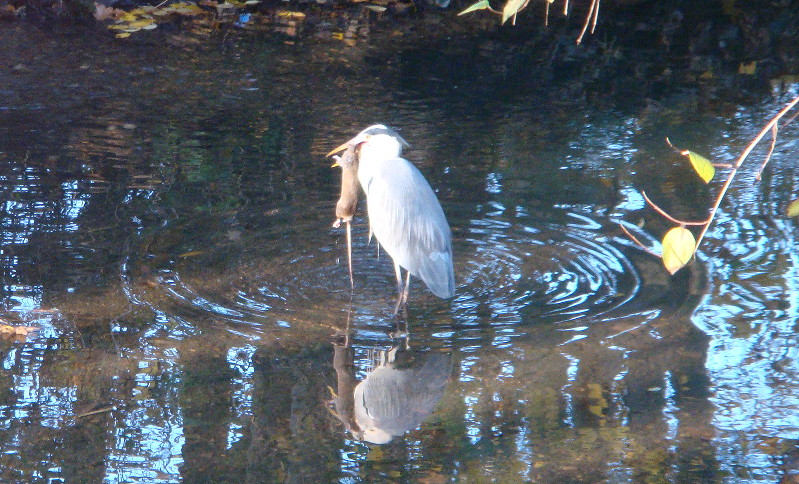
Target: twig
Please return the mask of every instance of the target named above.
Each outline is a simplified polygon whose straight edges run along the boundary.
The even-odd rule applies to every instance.
[[[102,413],[108,412],[114,410],[114,406],[110,406],[108,407],[107,407],[88,412],[83,413],[76,416],[75,418],[82,418]]]
[[[599,0],[592,0],[591,4],[582,29],[576,41],[577,44],[580,44],[588,28],[590,22],[595,13],[595,10],[599,10],[598,9]]]
[[[659,254],[649,248],[642,243],[630,232],[626,228],[620,221],[619,225],[623,232],[634,242],[638,245],[645,251],[651,255],[660,258],[662,254]]]
[[[772,155],[775,148],[777,136],[778,125],[775,123],[771,130],[772,136],[770,147],[768,152],[755,178],[755,182],[760,182],[762,174]]]
[[[710,211],[710,217],[708,223],[703,228],[697,240],[696,247],[699,247],[711,224],[726,192],[729,188],[735,175],[742,164],[754,148],[781,118],[789,111],[799,103],[799,97],[796,97],[774,116],[758,134],[747,146],[738,159],[733,167],[718,196],[714,205]]]
[[[550,7],[550,2],[547,0],[545,0],[546,5],[545,12],[545,26],[548,26],[549,13]]]
[[[671,216],[663,209],[658,206],[653,202],[648,197],[645,192],[642,191],[642,194],[646,202],[655,210],[664,217],[670,221],[677,224],[685,226],[701,226],[711,222],[711,217],[703,221],[696,222],[692,222],[680,220],[675,218]]]
[[[570,0],[565,0],[564,2],[564,6],[563,15],[566,16],[568,15],[569,1]]]

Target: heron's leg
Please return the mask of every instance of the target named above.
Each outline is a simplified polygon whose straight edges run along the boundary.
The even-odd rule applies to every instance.
[[[349,276],[351,285],[351,289],[354,289],[353,269],[352,264],[352,247],[351,228],[351,224],[349,220],[346,223],[346,229],[347,251],[348,260]]]
[[[394,264],[395,269],[395,273],[397,280],[398,295],[396,304],[395,306],[394,315],[398,315],[397,314],[400,308],[404,304],[403,299],[403,287],[401,269],[400,265],[395,261]]]
[[[407,302],[409,295],[409,290],[410,272],[406,270],[406,277],[404,287],[403,296],[403,300],[402,304],[404,305],[408,303]]]

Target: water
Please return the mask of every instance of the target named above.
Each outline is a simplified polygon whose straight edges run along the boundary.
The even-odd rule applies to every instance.
[[[621,220],[646,242],[666,227],[645,205],[641,190],[682,218],[703,219],[713,195],[665,145],[662,138],[730,163],[788,95],[777,91],[744,105],[719,100],[698,104],[690,88],[675,86],[667,105],[610,108],[564,99],[569,86],[524,84],[517,91],[501,72],[482,72],[464,60],[474,41],[438,42],[429,50],[419,41],[342,43],[249,35],[182,43],[169,36],[126,44],[77,36],[65,38],[14,25],[0,39],[15,60],[1,75],[0,147],[2,319],[8,324],[38,327],[29,337],[1,338],[0,479],[5,482],[351,482],[359,481],[774,482],[796,470],[799,433],[795,224],[781,215],[794,187],[795,127],[782,130],[766,181],[755,186],[749,169],[734,183],[697,260],[674,277],[621,233]],[[453,230],[457,290],[454,300],[438,300],[414,280],[407,319],[392,319],[395,284],[390,259],[368,243],[363,211],[354,220],[355,291],[349,290],[343,230],[332,228],[339,174],[323,154],[374,121],[396,126],[412,146],[405,152],[435,187]]]

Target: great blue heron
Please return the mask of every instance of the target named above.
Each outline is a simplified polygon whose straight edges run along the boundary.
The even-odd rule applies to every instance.
[[[330,152],[328,157],[343,150],[355,149],[357,154],[357,177],[366,195],[370,231],[391,257],[394,263],[399,293],[395,313],[407,303],[410,275],[418,276],[436,296],[443,298],[453,297],[455,289],[450,229],[438,199],[429,184],[421,173],[413,164],[401,157],[402,146],[409,146],[395,131],[383,125],[379,124],[368,127],[353,138]],[[403,286],[401,267],[407,270],[405,282]],[[351,189],[346,198],[358,197]],[[342,188],[342,199],[346,195]]]

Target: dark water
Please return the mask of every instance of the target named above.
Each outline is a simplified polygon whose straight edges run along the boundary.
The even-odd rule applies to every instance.
[[[663,143],[664,135],[720,162],[731,162],[796,86],[741,104],[720,100],[698,103],[695,91],[675,85],[669,102],[651,107],[606,107],[568,100],[561,85],[515,86],[500,73],[482,72],[463,53],[477,49],[468,40],[436,45],[441,57],[413,42],[360,42],[352,48],[338,42],[252,36],[185,42],[165,37],[126,43],[47,33],[10,25],[0,37],[11,60],[0,74],[1,316],[5,323],[40,328],[26,338],[0,338],[0,479],[4,482],[325,482],[329,481],[774,482],[799,470],[799,353],[795,333],[799,274],[794,222],[781,216],[795,186],[796,129],[782,130],[766,181],[755,185],[751,168],[736,180],[696,262],[673,277],[620,232],[622,219],[645,240],[667,227],[644,204],[641,189],[681,218],[703,219],[713,195]],[[453,230],[457,290],[454,300],[439,300],[414,281],[407,319],[391,318],[396,287],[389,257],[367,242],[367,221],[355,219],[355,291],[349,289],[343,231],[331,227],[340,176],[323,154],[375,121],[393,125],[412,145],[404,155],[418,165],[436,189]]]

